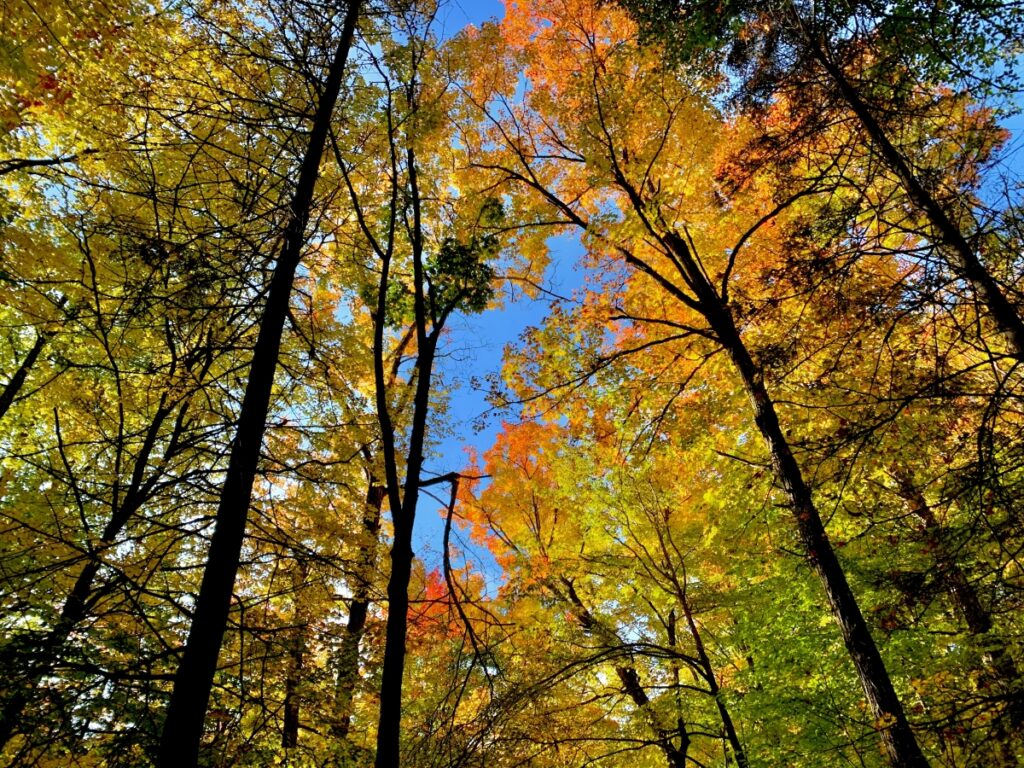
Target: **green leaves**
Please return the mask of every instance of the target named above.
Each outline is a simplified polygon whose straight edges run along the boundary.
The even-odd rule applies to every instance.
[[[433,316],[439,317],[457,310],[470,314],[482,312],[494,295],[494,269],[489,262],[497,255],[499,244],[498,238],[490,234],[471,238],[468,243],[461,243],[449,237],[442,242],[436,253],[426,261],[425,270],[429,286],[429,298]]]

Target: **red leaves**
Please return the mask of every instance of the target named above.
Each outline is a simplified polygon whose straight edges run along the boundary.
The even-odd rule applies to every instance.
[[[407,637],[410,644],[427,641],[430,637],[438,635],[452,637],[459,635],[461,628],[443,575],[439,568],[434,568],[425,574],[421,593],[415,598],[410,600],[409,610],[407,615],[408,627]]]

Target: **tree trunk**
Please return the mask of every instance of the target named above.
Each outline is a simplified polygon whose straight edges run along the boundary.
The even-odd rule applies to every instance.
[[[419,370],[414,406],[413,427],[411,433],[405,483],[400,507],[392,513],[394,528],[394,539],[390,554],[391,568],[387,589],[388,607],[384,653],[382,663],[381,700],[377,740],[376,768],[400,768],[401,705],[409,602],[408,591],[413,560],[412,539],[423,460],[422,455],[426,430],[426,418],[429,408],[429,393],[436,335],[432,334],[424,345],[417,361]]]
[[[43,349],[55,333],[49,331],[44,331],[37,334],[35,342],[10,380],[0,393],[0,419],[4,416],[13,403],[25,382],[30,371]]]
[[[808,562],[818,576],[825,591],[833,616],[840,628],[844,642],[854,664],[890,763],[896,768],[921,768],[928,765],[917,743],[883,661],[840,564],[798,465],[781,427],[773,404],[760,373],[743,343],[727,308],[719,306],[709,317],[716,335],[726,349],[739,373],[753,409],[755,422],[769,449],[775,474],[789,502]]]
[[[433,368],[438,340],[444,321],[435,317],[428,334],[428,311],[426,306],[421,205],[414,149],[410,145],[406,150],[409,199],[413,213],[410,231],[413,273],[414,323],[417,346],[415,389],[404,484],[400,490],[393,427],[387,402],[383,368],[383,326],[387,301],[388,273],[386,263],[379,286],[374,346],[377,412],[382,431],[387,489],[394,530],[394,539],[390,554],[391,568],[387,589],[388,607],[382,673],[375,768],[400,768],[401,708],[409,601],[408,593],[413,557],[412,538],[421,480]],[[415,114],[415,97],[409,97]]]
[[[630,666],[620,666],[615,668],[623,690],[642,714],[655,738],[655,743],[665,756],[668,768],[685,768],[691,738],[680,712],[678,714],[675,728],[665,728],[652,709],[650,700],[634,667]],[[576,591],[572,581],[563,577],[562,582],[567,589],[564,596],[558,588],[549,582],[549,588],[562,600],[569,603],[573,614],[584,629],[597,635],[611,648],[624,649],[624,644],[616,632],[604,626],[590,611]],[[678,746],[673,741],[673,737],[678,738]],[[670,644],[674,646],[674,638],[670,638]]]
[[[382,662],[381,702],[377,740],[376,768],[398,768],[400,761],[400,729],[402,690],[408,610],[409,606],[408,587],[414,554],[411,547],[412,524],[403,520],[400,525],[396,520],[394,540],[390,555],[391,561],[391,572],[387,588],[388,608],[384,656]]]
[[[717,681],[714,670],[692,611],[685,593],[678,596],[687,623],[687,627],[693,639],[695,650],[711,694],[715,699],[727,740],[733,752],[734,757],[739,768],[748,768],[749,764],[741,742]],[[674,637],[669,639],[674,647]]]
[[[189,633],[175,678],[157,758],[158,768],[192,768],[197,765],[201,738],[222,639],[226,628],[235,578],[238,570],[252,490],[259,461],[271,393],[295,273],[301,257],[319,167],[354,34],[360,1],[349,0],[340,42],[330,66],[317,109],[290,210],[290,216],[280,254],[270,282],[226,474],[219,501],[214,530]]]
[[[982,263],[974,249],[940,202],[925,186],[912,168],[907,158],[893,145],[884,129],[843,71],[831,58],[818,40],[807,37],[808,46],[816,59],[834,83],[840,94],[877,148],[885,162],[896,175],[913,203],[926,217],[933,228],[938,240],[950,249],[956,260],[951,265],[958,276],[970,283],[975,293],[988,310],[1004,338],[1013,357],[1024,363],[1024,323],[1017,309],[1004,294],[998,283]]]
[[[755,423],[769,450],[775,476],[789,502],[808,562],[821,581],[834,618],[840,628],[845,645],[855,667],[890,763],[896,768],[921,768],[929,765],[918,745],[884,663],[829,539],[808,487],[779,422],[778,416],[759,370],[742,340],[730,310],[700,267],[685,240],[672,230],[662,235],[662,240],[681,266],[709,325],[737,369],[753,410]]]

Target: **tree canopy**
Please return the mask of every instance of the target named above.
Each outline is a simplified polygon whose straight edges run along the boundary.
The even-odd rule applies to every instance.
[[[390,768],[701,768],[713,766],[1010,767],[1024,762],[1024,282],[1022,187],[1014,147],[1024,13],[1016,3],[505,0],[504,16],[455,29],[441,0],[198,0],[121,4],[11,0],[0,14],[0,764],[12,766]],[[458,370],[489,402],[457,471],[433,471],[467,406],[451,372],[478,334],[497,327],[507,340],[500,370]],[[516,337],[510,309],[526,302],[538,318]]]

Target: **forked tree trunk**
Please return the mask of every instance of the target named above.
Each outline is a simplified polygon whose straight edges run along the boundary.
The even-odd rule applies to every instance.
[[[380,705],[376,747],[375,768],[400,768],[402,695],[409,603],[408,591],[413,561],[412,538],[421,484],[433,369],[439,337],[451,308],[442,311],[440,315],[428,310],[424,259],[424,237],[416,156],[412,146],[406,146],[405,156],[409,187],[407,192],[412,214],[409,228],[412,262],[414,328],[416,341],[415,382],[404,481],[400,486],[393,424],[388,405],[383,362],[383,336],[388,297],[390,263],[384,263],[378,290],[374,334],[376,408],[381,429],[387,491],[394,532],[390,553],[391,569],[387,586],[388,603],[380,694]],[[410,85],[409,99],[414,115],[417,108],[414,85]]]
[[[217,664],[217,659],[227,623],[233,588],[239,566],[252,490],[259,461],[273,382],[296,269],[301,258],[320,164],[354,34],[361,0],[349,0],[341,37],[324,83],[293,198],[289,207],[290,216],[259,324],[258,335],[216,515],[216,520],[202,581],[182,659],[176,673],[157,757],[158,768],[192,768],[197,765],[204,721]]]

